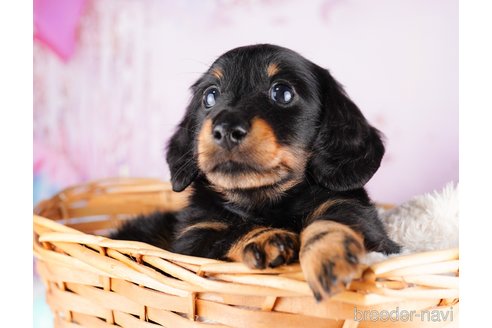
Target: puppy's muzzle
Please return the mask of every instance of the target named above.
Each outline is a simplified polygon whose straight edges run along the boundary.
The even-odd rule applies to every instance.
[[[251,125],[248,121],[241,117],[236,113],[227,111],[223,111],[213,119],[212,133],[213,139],[215,143],[224,149],[231,150],[238,145],[244,140],[248,133]]]

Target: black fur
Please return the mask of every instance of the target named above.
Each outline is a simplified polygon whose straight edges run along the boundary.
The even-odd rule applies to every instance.
[[[172,245],[174,233],[174,228],[177,222],[175,213],[168,213],[156,212],[149,215],[137,217],[131,220],[126,221],[119,229],[117,233],[113,235],[113,239],[130,240],[135,240],[143,242],[165,249],[169,249]]]
[[[179,192],[191,185],[193,190],[188,207],[174,214],[158,214],[145,218],[140,218],[124,225],[112,238],[139,240],[180,253],[226,260],[230,247],[254,227],[262,226],[280,228],[299,233],[309,224],[316,220],[332,220],[346,225],[363,235],[366,249],[395,254],[400,247],[388,238],[375,208],[363,187],[378,169],[384,153],[384,148],[379,131],[370,126],[358,108],[348,97],[329,72],[290,50],[272,45],[255,45],[233,49],[219,57],[209,70],[191,88],[193,96],[185,115],[168,146],[167,159],[170,169],[173,189]],[[198,135],[206,119],[217,120],[218,115],[226,111],[247,122],[258,116],[272,127],[279,145],[286,146],[294,145],[306,151],[307,160],[300,180],[286,190],[275,192],[276,184],[244,189],[234,189],[224,194],[198,165]],[[290,105],[275,104],[268,94],[271,86],[276,80],[293,85],[295,97]],[[207,111],[203,104],[203,94],[210,85],[217,85],[221,93],[214,107]],[[198,223],[212,221],[228,225],[223,229],[189,229],[185,234],[180,234],[184,229]],[[307,219],[318,206],[331,199],[344,199],[316,218]],[[278,71],[272,78],[265,73],[270,62],[278,65]],[[220,80],[212,73],[214,68],[219,68],[224,76]],[[270,195],[259,198],[260,194]]]

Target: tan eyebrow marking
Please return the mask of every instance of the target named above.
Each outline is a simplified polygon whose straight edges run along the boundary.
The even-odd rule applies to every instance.
[[[279,69],[278,65],[274,63],[272,63],[268,65],[267,69],[267,73],[268,77],[271,77],[277,73],[278,73]]]
[[[224,75],[224,74],[221,68],[217,67],[215,67],[211,70],[211,74],[218,79],[222,79]]]

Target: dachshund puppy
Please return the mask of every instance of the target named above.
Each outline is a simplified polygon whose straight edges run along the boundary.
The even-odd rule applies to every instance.
[[[360,270],[359,261],[366,251],[376,251],[388,254],[398,252],[400,247],[388,237],[373,204],[363,188],[379,167],[384,151],[380,133],[368,123],[358,108],[348,97],[330,73],[291,50],[273,45],[263,44],[233,49],[219,57],[191,88],[193,96],[183,119],[168,145],[167,160],[170,168],[173,190],[179,192],[190,186],[192,190],[188,207],[177,213],[158,213],[126,222],[111,238],[143,241],[178,253],[231,261],[241,261],[251,268],[275,267],[299,260],[308,283],[318,301],[341,290]]]

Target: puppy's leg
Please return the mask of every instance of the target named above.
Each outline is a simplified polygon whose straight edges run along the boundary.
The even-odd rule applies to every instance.
[[[298,258],[299,244],[299,238],[298,234],[282,229],[273,228],[248,225],[236,225],[230,226],[226,223],[212,222],[201,222],[194,225],[184,228],[173,245],[173,249],[175,252],[197,256],[201,256],[225,260],[242,262],[251,268],[258,268],[275,267],[292,262]]]
[[[365,254],[365,250],[362,236],[347,226],[333,221],[319,220],[312,223],[303,230],[301,234],[301,238],[300,263],[306,279],[317,301],[320,301],[324,295],[331,295],[342,290],[347,283],[360,274],[360,268],[359,264],[361,257]]]
[[[388,254],[398,252],[401,247],[389,239],[373,205],[369,203],[362,202],[356,199],[331,199],[319,205],[306,219],[305,227],[301,234],[301,242],[300,261],[305,277],[318,301],[325,296],[334,294],[342,290],[345,284],[361,273],[359,262],[366,251],[376,251],[383,252]]]

